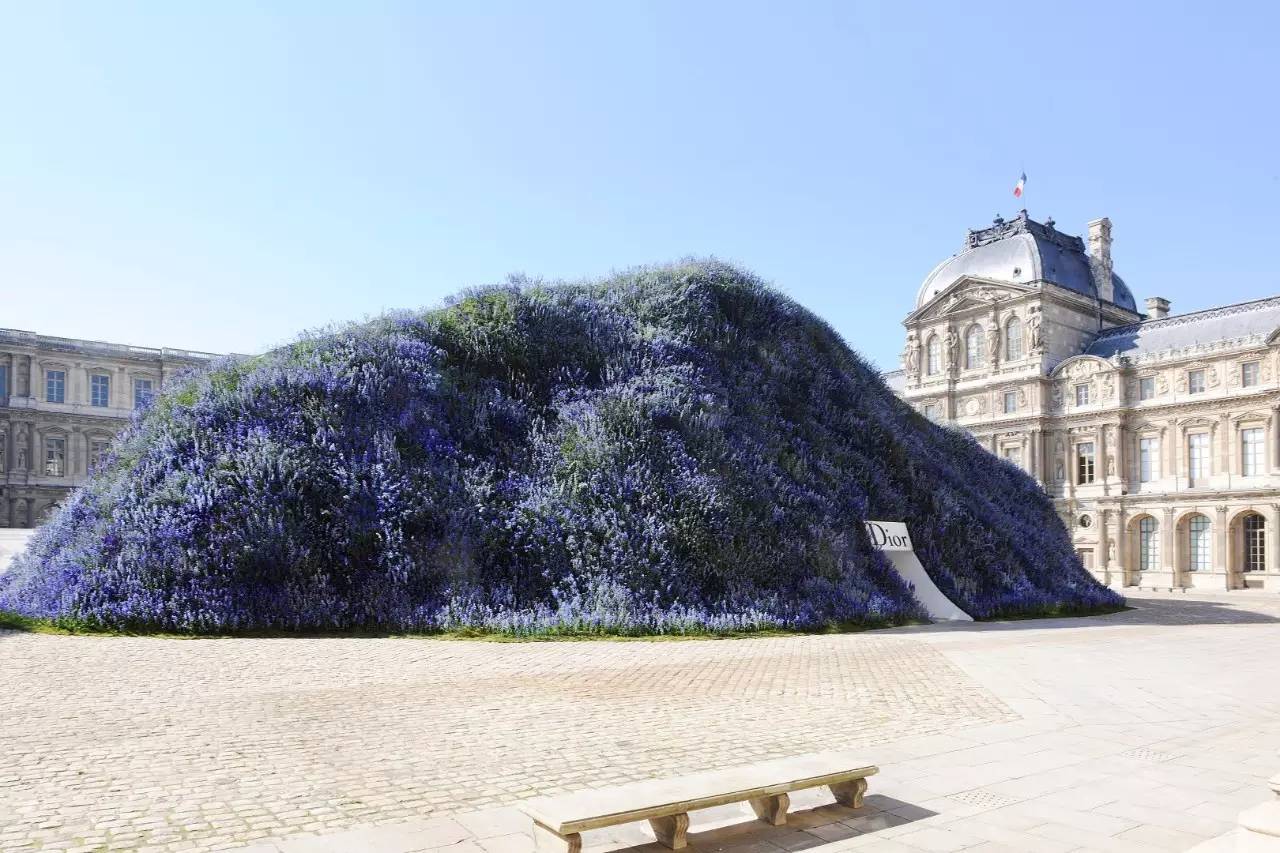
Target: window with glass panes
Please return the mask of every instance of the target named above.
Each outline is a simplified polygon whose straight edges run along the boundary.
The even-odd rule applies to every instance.
[[[104,439],[92,439],[90,445],[90,464],[91,470],[95,470],[101,467],[106,459],[109,448],[109,441]]]
[[[1205,515],[1194,515],[1188,523],[1188,531],[1189,541],[1188,545],[1189,563],[1189,569],[1193,571],[1209,570],[1210,552],[1210,521]]]
[[[63,403],[65,400],[65,371],[59,370],[50,370],[46,372],[46,402]]]
[[[1003,408],[1005,413],[1015,413],[1017,410],[1017,393],[1014,391],[1006,391],[1003,395]]]
[[[1253,572],[1260,572],[1265,570],[1265,519],[1257,513],[1246,516],[1243,523],[1244,543],[1244,571]]]
[[[1252,387],[1259,384],[1260,362],[1249,362],[1241,365],[1241,383],[1243,387]]]
[[[1240,430],[1241,444],[1241,473],[1246,476],[1256,476],[1264,473],[1265,455],[1264,428],[1258,427],[1252,427]]]
[[[134,408],[140,408],[147,404],[151,399],[153,395],[153,387],[151,379],[134,379]]]
[[[1140,400],[1148,400],[1155,397],[1155,381],[1154,377],[1144,377],[1139,380],[1139,396]]]
[[[0,400],[2,400],[8,396],[8,367],[4,365],[0,365]]]
[[[91,405],[95,407],[105,407],[109,406],[110,379],[107,375],[91,375],[91,386],[90,390],[91,394]]]
[[[1202,369],[1188,371],[1188,389],[1189,393],[1194,394],[1202,393],[1205,389],[1205,371]]]
[[[1156,520],[1150,516],[1146,516],[1139,521],[1139,554],[1140,570],[1145,571],[1151,571],[1157,569],[1159,562],[1159,547],[1158,526]]]
[[[974,369],[982,367],[985,362],[985,334],[980,326],[974,324],[965,332],[965,369]]]
[[[45,475],[50,476],[63,476],[65,472],[66,450],[66,442],[64,437],[48,437],[45,441]]]
[[[1195,433],[1188,436],[1188,477],[1191,485],[1202,485],[1206,483],[1209,475],[1209,433]]]
[[[1080,384],[1075,386],[1075,401],[1077,406],[1087,405],[1089,402],[1089,386],[1086,384]]]
[[[1003,455],[1006,460],[1016,465],[1021,465],[1021,448],[1017,446],[1008,446],[1003,449]]]
[[[1095,448],[1093,442],[1084,442],[1076,445],[1077,461],[1077,484],[1088,484],[1094,482],[1095,464]]]
[[[1155,437],[1141,437],[1139,441],[1138,455],[1139,469],[1138,473],[1140,482],[1151,482],[1159,478],[1159,440]]]
[[[926,347],[926,373],[931,375],[936,374],[940,371],[940,342],[937,336],[931,336],[928,341]]]
[[[1008,360],[1020,359],[1023,354],[1023,325],[1020,319],[1012,316],[1006,325],[1005,356]]]

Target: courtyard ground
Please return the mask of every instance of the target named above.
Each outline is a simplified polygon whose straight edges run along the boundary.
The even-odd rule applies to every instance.
[[[737,806],[694,814],[693,849],[761,853],[786,849],[896,851],[1183,850],[1231,829],[1237,812],[1270,796],[1264,781],[1280,769],[1280,596],[1240,593],[1136,597],[1134,610],[1105,617],[897,629],[850,635],[671,642],[498,643],[409,639],[165,639],[0,633],[0,850],[214,850],[250,846],[256,851],[413,851],[446,848],[453,853],[527,853],[527,821],[511,807],[525,797],[833,748],[859,747],[882,768],[860,813],[829,805],[822,792],[792,798],[799,812],[789,828],[765,828]],[[587,835],[588,849],[654,849],[643,826]]]

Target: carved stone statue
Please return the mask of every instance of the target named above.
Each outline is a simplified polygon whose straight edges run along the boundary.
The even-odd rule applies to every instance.
[[[1056,462],[1055,473],[1055,480],[1059,482],[1065,481],[1064,464],[1060,459]]]
[[[1115,540],[1111,540],[1108,544],[1108,564],[1115,564],[1117,557],[1117,548]]]
[[[986,332],[989,360],[990,364],[995,365],[999,360],[1001,338],[1000,335],[1000,329],[993,318],[987,326]]]
[[[948,369],[954,369],[958,363],[959,341],[959,337],[954,327],[948,327],[945,341],[946,357],[946,365]]]
[[[1031,351],[1037,353],[1043,351],[1044,347],[1044,342],[1041,327],[1041,319],[1039,310],[1033,310],[1030,314],[1027,320],[1027,325],[1029,333],[1030,347]]]
[[[1112,478],[1116,476],[1116,457],[1113,455],[1109,455],[1107,461],[1107,477]]]
[[[25,425],[24,427],[20,428],[15,440],[16,470],[21,471],[27,470],[28,439]]]
[[[907,375],[914,378],[919,372],[920,358],[918,343],[914,333],[908,336],[906,347],[904,354],[904,364]]]

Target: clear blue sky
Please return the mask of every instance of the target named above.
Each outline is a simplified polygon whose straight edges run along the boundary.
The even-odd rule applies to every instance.
[[[883,367],[896,366],[905,315],[922,278],[937,261],[959,249],[965,230],[1017,212],[1011,186],[1025,168],[1030,214],[1078,234],[1089,219],[1108,214],[1114,221],[1116,266],[1138,296],[1164,295],[1183,311],[1279,293],[1280,192],[1280,16],[1274,4],[1002,3],[403,3],[18,3],[0,2],[0,326],[141,344],[250,352],[287,340],[303,329],[395,308],[433,305],[460,287],[501,280],[509,273],[572,279],[689,255],[712,255],[743,264],[831,321],[854,347]]]

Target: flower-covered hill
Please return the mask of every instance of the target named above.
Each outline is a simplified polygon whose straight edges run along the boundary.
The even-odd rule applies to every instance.
[[[629,271],[597,284],[516,284],[471,292],[442,309],[394,316],[301,341],[261,357],[225,362],[171,386],[119,439],[107,464],[58,513],[0,582],[0,610],[95,626],[192,631],[319,629],[688,632],[892,623],[921,616],[912,594],[866,540],[862,519],[906,520],[923,563],[939,587],[976,617],[1082,611],[1115,607],[1119,600],[1084,571],[1047,496],[1020,470],[987,454],[965,435],[929,423],[897,400],[872,370],[821,320],[743,271],[714,261]]]

